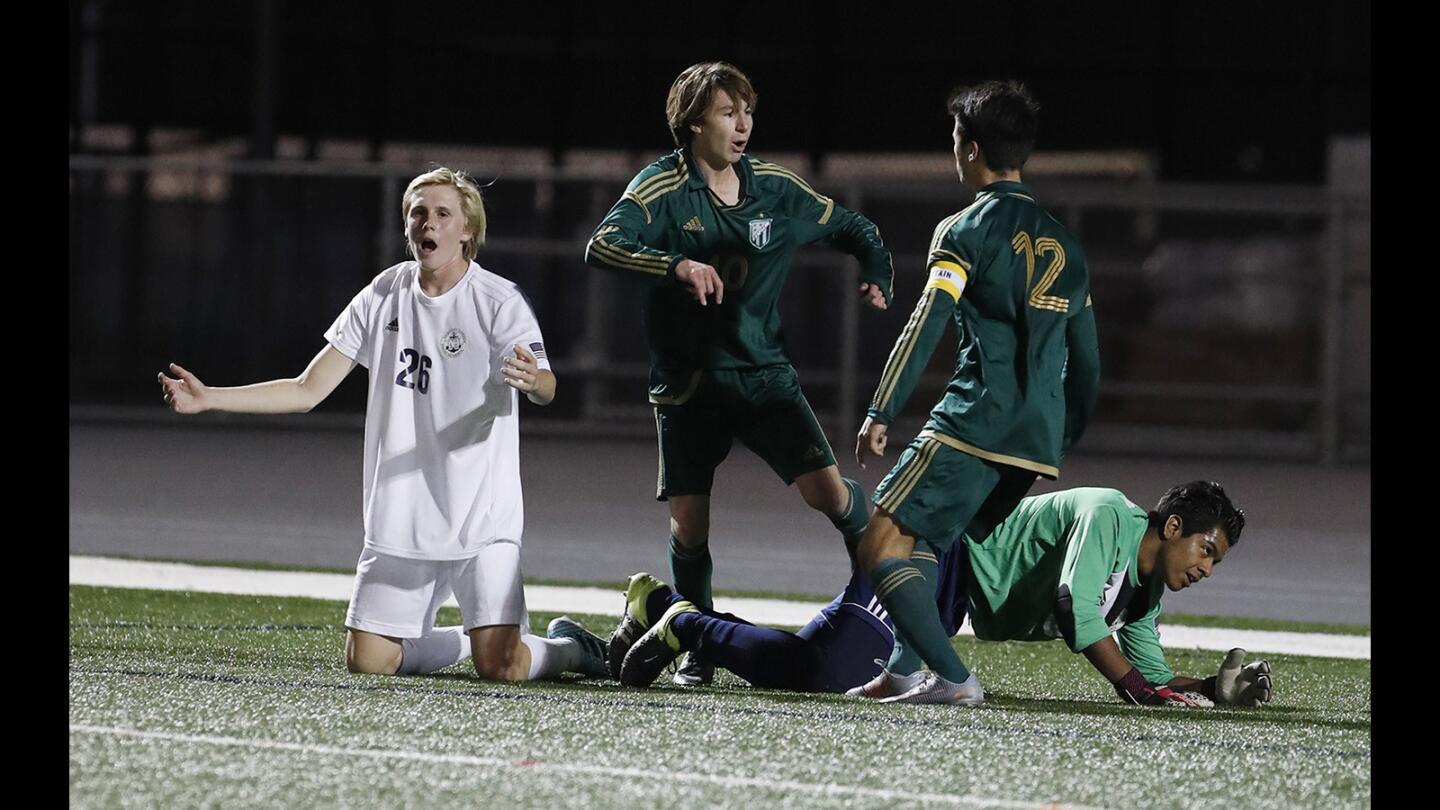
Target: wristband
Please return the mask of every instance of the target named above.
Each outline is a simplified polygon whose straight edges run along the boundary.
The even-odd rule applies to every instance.
[[[1114,683],[1117,693],[1123,698],[1137,704],[1141,703],[1144,697],[1153,690],[1148,682],[1137,668],[1132,667],[1124,676]]]

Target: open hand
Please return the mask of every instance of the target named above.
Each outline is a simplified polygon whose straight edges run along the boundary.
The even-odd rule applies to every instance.
[[[535,355],[519,344],[515,344],[513,348],[514,354],[504,358],[501,371],[504,378],[504,382],[519,391],[528,394],[536,390],[538,383],[539,369]]]
[[[198,413],[207,409],[206,396],[207,388],[197,377],[177,364],[171,363],[168,368],[179,378],[171,378],[161,371],[156,377],[162,388],[163,398],[166,404],[176,413],[189,414]]]

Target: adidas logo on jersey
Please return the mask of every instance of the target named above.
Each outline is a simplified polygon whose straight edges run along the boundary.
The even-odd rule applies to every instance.
[[[398,332],[398,318],[392,320],[386,325],[385,329],[388,331]]]
[[[697,214],[682,226],[682,230],[693,232],[700,232],[704,231],[704,227]]]

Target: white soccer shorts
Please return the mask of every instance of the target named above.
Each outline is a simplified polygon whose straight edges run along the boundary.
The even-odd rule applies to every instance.
[[[364,549],[358,561],[354,587],[345,620],[348,628],[399,638],[417,638],[428,634],[434,626],[436,612],[453,592],[461,612],[465,631],[492,625],[519,625],[525,632],[528,622],[519,562],[520,548],[516,543],[497,541],[484,546],[481,551],[469,559],[432,561],[397,557]]]

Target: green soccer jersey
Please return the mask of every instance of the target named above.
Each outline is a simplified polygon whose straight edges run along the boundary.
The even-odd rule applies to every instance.
[[[1077,653],[1114,632],[1123,654],[1152,683],[1167,684],[1175,675],[1165,663],[1156,623],[1165,586],[1158,574],[1142,580],[1138,567],[1138,550],[1148,527],[1147,513],[1114,489],[1078,488],[1023,499],[1017,509],[981,542],[965,535],[970,564],[969,611],[976,637],[985,640],[1041,640],[1061,638]]]
[[[643,311],[651,366],[651,399],[655,402],[676,402],[694,385],[699,371],[709,369],[747,369],[788,363],[777,304],[797,248],[815,242],[837,248],[859,259],[862,279],[880,286],[888,302],[894,278],[891,258],[874,223],[813,190],[803,179],[783,167],[745,155],[734,165],[740,179],[739,203],[728,207],[708,186],[687,147],[662,158],[640,172],[595,231],[586,249],[586,262],[592,266],[619,270],[650,280]],[[675,267],[685,258],[715,266],[724,284],[724,303],[701,306],[675,278]]]
[[[963,452],[1056,478],[1061,457],[1082,434],[1098,395],[1099,355],[1086,261],[1080,245],[1060,223],[1039,207],[1023,184],[1005,181],[985,186],[971,205],[940,223],[934,232],[927,261],[928,279],[918,303],[891,353],[867,413],[887,425],[903,409],[944,330],[945,321],[954,319],[958,341],[955,369],[942,397],[932,410],[924,433]]]

